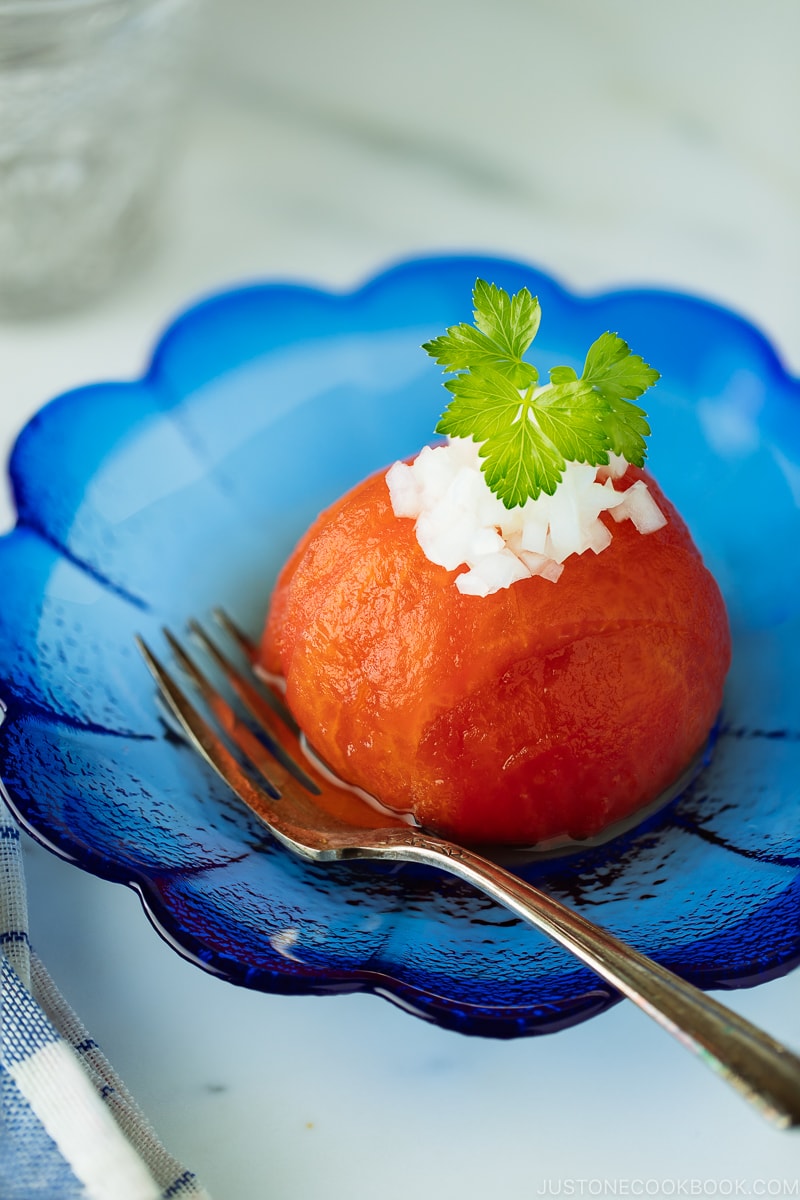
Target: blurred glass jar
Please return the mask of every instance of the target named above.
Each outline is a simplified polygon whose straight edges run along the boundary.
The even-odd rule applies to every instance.
[[[34,315],[79,305],[104,292],[141,252],[151,233],[161,177],[168,169],[187,70],[195,0],[0,0],[0,312],[9,315]]]

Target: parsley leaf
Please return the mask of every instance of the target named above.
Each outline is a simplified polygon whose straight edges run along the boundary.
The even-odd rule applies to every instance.
[[[463,323],[449,328],[444,335],[424,344],[423,348],[447,371],[460,371],[490,367],[512,381],[516,387],[525,388],[537,382],[538,374],[533,366],[521,359],[538,331],[540,312],[538,300],[525,287],[511,299],[505,291],[478,279],[473,294],[475,327]]]
[[[550,387],[541,393],[537,399],[535,418],[543,434],[557,446],[568,461],[590,462],[595,465],[608,464],[608,440],[604,424],[604,412],[598,407],[595,394],[583,381],[577,380]]]
[[[632,354],[627,343],[617,335],[606,332],[592,344],[588,352],[582,377],[607,403],[605,421],[610,449],[635,465],[642,466],[646,456],[646,438],[650,433],[645,410],[629,402],[640,396],[660,378],[659,373],[647,364],[640,356]]]
[[[472,437],[478,442],[503,434],[515,421],[522,405],[520,393],[511,381],[498,371],[487,368],[461,374],[445,383],[445,387],[452,392],[454,397],[447,410],[448,431],[437,426],[437,432],[450,432],[451,426],[455,436]]]
[[[444,384],[453,396],[436,427],[436,433],[471,438],[477,443],[487,484],[509,509],[525,503],[527,499],[554,492],[563,475],[566,460],[606,465],[611,451],[640,466],[644,463],[649,428],[644,410],[634,403],[660,376],[617,335],[606,331],[590,346],[580,378],[571,366],[553,367],[549,373],[549,384],[538,386],[539,372],[524,357],[538,331],[541,313],[538,300],[525,287],[513,296],[479,278],[473,292],[474,326],[462,323],[422,346],[453,377]]]
[[[479,454],[484,460],[482,468],[490,489],[501,498],[508,509],[525,503],[529,496],[544,491],[550,494],[554,492],[562,476],[565,465],[564,459],[553,445],[539,434],[534,424],[523,416],[512,424],[502,435],[490,438],[480,446]]]
[[[542,436],[536,425],[527,418],[526,407],[518,389],[499,372],[484,369],[459,375],[444,384],[455,396],[436,428],[436,432],[448,433],[452,436],[471,437],[480,444],[479,454],[483,460],[483,470],[491,490],[502,497],[508,508],[523,504],[534,489],[553,492],[564,470],[564,459],[554,445]]]
[[[527,288],[523,288],[512,298],[502,289],[479,279],[476,283],[473,295],[475,325],[488,337],[493,339],[507,350],[509,358],[519,361],[530,346],[539,328],[541,312],[538,299],[533,297]]]

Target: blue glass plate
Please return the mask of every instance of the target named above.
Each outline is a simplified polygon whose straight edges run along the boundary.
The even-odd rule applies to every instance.
[[[45,845],[89,871],[135,887],[155,925],[180,953],[233,982],[268,991],[317,993],[372,990],[429,1019],[464,1032],[502,1036],[551,1031],[601,1012],[619,997],[588,970],[484,897],[431,869],[366,864],[311,867],[282,850],[160,719],[151,680],[132,643],[137,631],[159,648],[162,628],[223,605],[253,634],[258,634],[276,570],[317,511],[371,470],[414,451],[429,438],[442,404],[441,375],[419,344],[470,314],[470,289],[479,274],[512,291],[525,284],[542,299],[544,317],[537,343],[537,365],[581,364],[586,346],[604,329],[618,330],[664,375],[648,404],[653,430],[651,468],[686,518],[729,603],[735,649],[722,726],[711,765],[671,806],[603,847],[514,868],[702,987],[739,987],[788,970],[800,958],[800,635],[800,391],[759,333],[733,315],[698,300],[649,290],[577,299],[531,267],[480,257],[407,262],[347,296],[284,285],[254,286],[215,297],[186,312],[164,335],[144,380],[87,387],[54,400],[23,430],[10,463],[19,524],[0,544],[0,690],[8,709],[0,735],[4,784],[20,820]]]

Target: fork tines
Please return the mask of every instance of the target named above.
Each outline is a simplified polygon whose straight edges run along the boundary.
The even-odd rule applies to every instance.
[[[268,790],[270,799],[278,799],[290,786],[294,793],[299,783],[310,794],[318,794],[319,788],[312,776],[297,763],[301,753],[295,732],[296,726],[279,698],[249,668],[245,671],[238,668],[194,619],[188,627],[192,638],[199,646],[235,701],[231,702],[198,665],[170,629],[163,629],[163,636],[181,673],[187,678],[213,720],[213,726],[188,697],[185,691],[142,638],[137,637],[137,644],[166,704],[191,742],[238,794],[266,820],[263,784]],[[217,610],[215,617],[249,663],[258,649],[227,615]],[[259,791],[255,797],[243,781],[249,777],[234,749],[249,766],[257,769],[259,780],[251,785]],[[297,759],[286,746],[287,740],[293,746]]]

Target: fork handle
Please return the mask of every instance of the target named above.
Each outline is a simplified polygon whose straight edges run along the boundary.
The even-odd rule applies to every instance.
[[[443,868],[471,884],[536,927],[587,964],[699,1057],[780,1128],[800,1126],[800,1059],[780,1043],[725,1006],[543,892],[471,850],[420,835],[414,839],[413,859]]]

